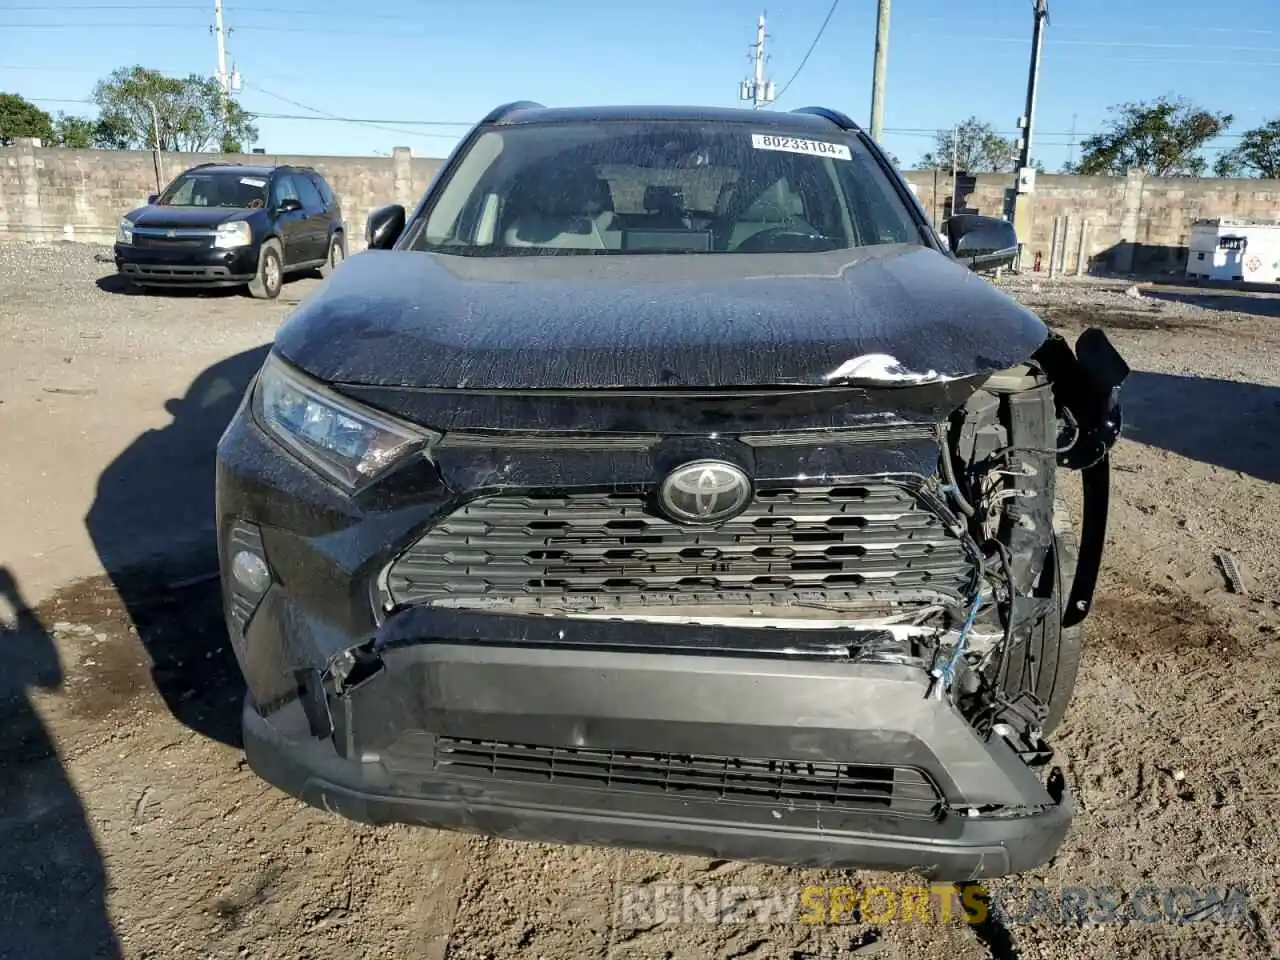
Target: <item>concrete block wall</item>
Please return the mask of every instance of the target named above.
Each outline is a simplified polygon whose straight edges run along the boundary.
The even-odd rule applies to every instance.
[[[1133,170],[1126,178],[1038,175],[1032,204],[1030,236],[1022,238],[1032,258],[1040,253],[1043,270],[1048,270],[1055,218],[1067,218],[1063,269],[1074,273],[1083,222],[1089,225],[1084,253],[1089,271],[1181,271],[1185,266],[1191,228],[1196,219],[1222,217],[1280,221],[1280,181],[1231,179],[1155,178]],[[1014,186],[1013,175],[986,174],[960,179],[957,209],[992,216],[1005,216]],[[937,223],[945,214],[953,192],[951,175],[946,172],[912,171],[904,173]]]
[[[1063,269],[1074,272],[1082,222],[1090,223],[1085,256],[1092,271],[1182,270],[1192,222],[1205,216],[1280,220],[1280,181],[1148,177],[1135,170],[1126,177],[1085,177],[1049,175],[1038,176],[1032,207],[1030,236],[1022,238],[1033,260],[1038,252],[1047,271],[1055,217],[1070,218]],[[121,214],[142,204],[157,187],[153,154],[145,151],[69,150],[34,146],[32,141],[0,149],[0,240],[111,242]],[[163,184],[196,163],[224,160],[309,165],[322,172],[341,201],[352,253],[364,248],[364,223],[371,210],[389,202],[415,206],[443,160],[415,157],[402,146],[389,157],[348,157],[269,155],[161,154]],[[958,209],[1000,217],[1011,212],[1013,176],[985,174],[961,179]],[[936,222],[944,218],[953,190],[949,172],[912,171],[905,173]]]
[[[77,150],[37,147],[22,141],[0,150],[0,240],[112,242],[121,215],[145,203],[148,195],[156,191],[157,178],[153,153],[145,151]],[[401,146],[389,157],[355,157],[162,153],[160,183],[166,184],[184,170],[200,163],[224,161],[246,163],[295,164],[313,167],[328,180],[341,204],[351,253],[364,248],[364,222],[373,208],[396,201],[410,207],[415,205],[443,161],[435,158],[414,157],[409,149]]]

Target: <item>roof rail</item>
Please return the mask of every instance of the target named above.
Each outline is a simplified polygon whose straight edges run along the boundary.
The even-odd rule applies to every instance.
[[[537,102],[524,100],[526,101],[514,101],[499,106],[492,110],[481,122],[486,123],[493,123],[498,121],[513,112],[524,109],[543,109],[544,105]]]
[[[821,117],[831,122],[842,129],[848,131],[861,131],[860,126],[844,113],[826,107],[814,106],[793,109],[791,113],[809,114]]]

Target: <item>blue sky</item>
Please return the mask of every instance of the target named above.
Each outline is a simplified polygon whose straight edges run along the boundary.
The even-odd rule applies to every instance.
[[[406,144],[418,155],[443,156],[470,124],[499,102],[533,98],[549,105],[630,102],[738,105],[738,82],[746,77],[761,0],[542,0],[466,0],[462,2],[395,0],[224,0],[229,54],[244,82],[239,102],[253,112],[307,117],[261,119],[259,145],[271,153],[370,154]],[[1109,105],[1175,92],[1236,115],[1235,134],[1280,113],[1280,4],[1275,0],[1160,0],[1050,0],[1035,154],[1052,171],[1068,158],[1073,125],[1077,142],[1102,126]],[[1032,0],[895,0],[891,33],[884,143],[908,167],[933,144],[929,132],[974,115],[1010,134],[1023,107],[1030,40]],[[175,74],[216,72],[212,0],[0,0],[0,90],[26,95],[47,110],[92,115],[93,106],[65,101],[88,98],[94,81],[119,66],[140,64]],[[819,44],[774,109],[821,104],[842,108],[863,124],[869,120],[876,0],[840,0]],[[767,74],[781,90],[796,71],[831,6],[831,0],[789,0],[768,11]],[[379,126],[326,120],[320,114],[387,122]]]

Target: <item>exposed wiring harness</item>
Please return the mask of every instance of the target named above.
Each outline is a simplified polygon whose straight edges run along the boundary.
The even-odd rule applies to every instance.
[[[919,491],[920,498],[926,502],[950,528],[950,532],[958,538],[973,560],[974,570],[967,613],[951,656],[945,665],[939,666],[940,648],[936,645],[929,671],[934,680],[928,695],[940,699],[945,691],[952,688],[958,666],[967,646],[967,641],[981,607],[983,589],[986,579],[986,564],[985,557],[965,524],[932,489],[927,487]],[[959,492],[949,489],[950,484],[939,487],[940,492],[949,493],[960,500]],[[944,453],[943,462],[949,461],[949,454]]]
[[[957,507],[966,517],[971,518],[975,516],[975,509],[964,496],[957,482],[950,446],[946,434],[945,424],[939,424],[939,432],[940,458],[946,484],[940,488],[946,493],[950,494]]]

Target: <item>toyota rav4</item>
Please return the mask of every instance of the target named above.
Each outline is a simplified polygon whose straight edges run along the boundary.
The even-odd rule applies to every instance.
[[[839,112],[812,107],[788,113],[686,108],[547,108],[524,102],[497,109],[466,136],[414,210],[385,206],[368,219],[369,251],[354,257],[288,319],[218,448],[217,507],[226,619],[248,690],[242,716],[248,762],[261,777],[310,803],[358,821],[415,823],[530,840],[631,846],[786,864],[915,871],[944,881],[1000,876],[1041,865],[1056,853],[1071,820],[1071,800],[1046,738],[1068,709],[1103,547],[1109,486],[1108,453],[1120,432],[1119,391],[1128,369],[1098,329],[1070,344],[974,270],[1011,263],[1018,239],[1004,220],[956,215],[939,231],[876,143]],[[1079,540],[1061,502],[1061,482],[1080,478]]]

